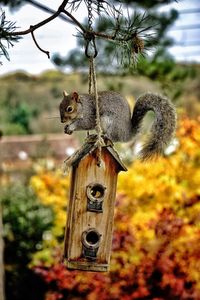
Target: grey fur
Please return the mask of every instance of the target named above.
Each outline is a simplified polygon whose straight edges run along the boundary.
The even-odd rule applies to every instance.
[[[150,110],[154,111],[155,115],[155,119],[151,128],[149,138],[143,147],[139,155],[141,159],[147,159],[161,153],[170,141],[173,135],[176,125],[176,115],[175,110],[172,104],[168,99],[156,94],[151,93],[147,93],[139,97],[136,102],[131,119],[131,112],[128,103],[119,93],[110,91],[105,91],[103,92],[99,92],[98,96],[100,115],[100,120],[102,129],[105,135],[114,142],[126,142],[130,140],[139,133],[142,121],[146,113]],[[70,134],[75,130],[90,130],[95,129],[96,121],[96,113],[94,96],[86,94],[81,94],[76,105],[76,113],[73,119],[69,117],[63,118],[66,107],[72,100],[72,95],[63,96],[64,98],[60,105],[61,121],[66,122],[65,131],[66,133]]]
[[[135,105],[133,112],[132,119],[132,125],[134,130],[134,134],[137,134],[140,130],[142,120],[147,111],[152,111],[155,113],[155,117],[154,121],[150,130],[150,134],[139,155],[143,160],[148,159],[154,156],[161,154],[172,138],[176,127],[176,114],[175,109],[171,102],[166,98],[157,94],[150,93],[146,93],[138,98]]]

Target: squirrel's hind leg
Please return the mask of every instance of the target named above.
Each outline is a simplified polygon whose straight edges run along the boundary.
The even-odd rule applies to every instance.
[[[113,142],[115,142],[120,141],[118,129],[113,119],[113,117],[114,116],[111,115],[101,116],[100,122],[101,120],[101,126],[104,136]]]
[[[112,140],[112,126],[113,128],[112,124],[113,124],[112,118],[107,115],[105,116],[106,115],[100,117],[100,122],[101,128],[103,132],[104,135],[108,138]]]

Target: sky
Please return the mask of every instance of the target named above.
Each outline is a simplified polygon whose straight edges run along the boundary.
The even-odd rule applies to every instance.
[[[174,1],[172,4],[162,7],[161,11],[168,11],[172,8],[176,8],[180,12],[180,16],[168,33],[171,36],[175,39],[177,45],[170,49],[170,53],[174,56],[177,61],[184,61],[189,62],[191,61],[200,62],[200,21],[198,21],[200,14],[200,0],[180,0],[178,1]],[[9,50],[10,62],[3,58],[0,59],[2,63],[0,67],[0,75],[10,72],[14,72],[18,70],[23,70],[31,74],[38,74],[46,70],[57,68],[46,55],[38,50],[35,45],[30,34],[25,36]],[[76,37],[77,31],[75,27],[58,18],[35,31],[35,36],[41,48],[49,51],[51,56],[56,53],[59,53],[64,56],[72,49],[76,47]],[[16,11],[10,12],[7,7],[2,6],[1,8],[5,11],[7,20],[14,21],[19,28],[17,30],[24,30],[46,18],[50,15],[28,4],[26,4]],[[78,20],[82,21],[87,14],[83,7],[75,13]],[[53,9],[56,10],[61,1],[48,0],[48,6]],[[47,6],[47,1],[43,0],[39,0],[37,1]],[[193,13],[184,13],[184,11],[190,9]],[[194,25],[198,28],[189,29],[187,28]],[[184,26],[184,29],[179,28]]]

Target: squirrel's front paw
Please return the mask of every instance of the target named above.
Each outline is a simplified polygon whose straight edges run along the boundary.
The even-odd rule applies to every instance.
[[[66,125],[64,128],[64,132],[67,134],[71,135],[73,132],[74,131],[70,129],[70,125]]]

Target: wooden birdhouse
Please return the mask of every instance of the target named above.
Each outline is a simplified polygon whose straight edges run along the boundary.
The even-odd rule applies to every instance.
[[[112,239],[113,222],[117,180],[119,171],[128,171],[121,161],[117,153],[111,145],[106,145],[101,148],[101,166],[98,165],[98,148],[94,142],[84,144],[80,150],[73,157],[70,163],[72,168],[71,175],[71,183],[70,198],[68,210],[68,217],[65,235],[64,258],[69,269],[76,269],[92,271],[107,271],[109,267]]]

